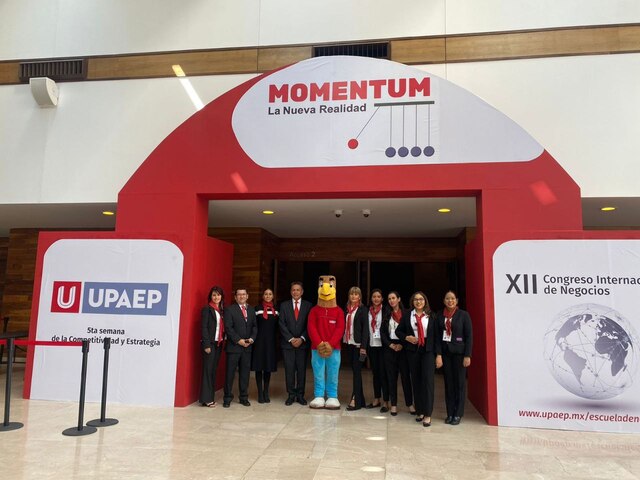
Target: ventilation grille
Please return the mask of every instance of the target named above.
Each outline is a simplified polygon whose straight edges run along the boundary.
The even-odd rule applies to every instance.
[[[346,55],[347,56],[358,56],[372,58],[385,59],[389,58],[389,42],[380,42],[378,43],[344,44],[314,47],[313,52],[313,57]]]
[[[33,77],[48,77],[56,81],[67,81],[82,80],[86,79],[87,73],[87,59],[76,59],[74,60],[62,60],[50,61],[28,62],[21,63],[19,77],[21,82],[26,83]]]

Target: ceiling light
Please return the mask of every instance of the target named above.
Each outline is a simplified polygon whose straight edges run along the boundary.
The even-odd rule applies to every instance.
[[[115,212],[111,211],[103,211],[102,214],[106,216],[111,216],[115,215]]]
[[[603,207],[602,206],[601,211],[606,212],[612,211],[616,210],[616,207],[608,206],[610,207]]]
[[[451,211],[451,209],[447,208],[442,208],[438,209],[438,212],[441,213],[450,213]]]
[[[185,77],[186,75],[180,65],[172,65],[172,70],[173,68],[174,74],[178,77]]]
[[[275,212],[271,210],[264,210],[261,212],[265,215],[273,215]]]

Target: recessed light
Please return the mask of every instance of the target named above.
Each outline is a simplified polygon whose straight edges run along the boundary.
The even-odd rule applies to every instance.
[[[438,212],[441,213],[450,213],[451,211],[451,209],[447,208],[442,208],[438,209]]]
[[[271,210],[264,210],[261,212],[265,215],[273,215],[275,212]]]
[[[386,440],[386,437],[380,436],[369,436],[371,437],[366,437],[366,440],[375,441],[382,441]]]
[[[606,212],[612,211],[616,210],[616,207],[612,207],[610,206],[608,207],[603,207],[602,206],[601,211]]]
[[[106,216],[111,216],[115,215],[115,212],[111,211],[103,211],[102,214]]]

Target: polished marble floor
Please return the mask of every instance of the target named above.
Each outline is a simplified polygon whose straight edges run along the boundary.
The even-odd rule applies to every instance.
[[[422,428],[402,407],[397,417],[372,411],[316,411],[299,405],[285,406],[283,369],[274,375],[270,405],[255,402],[255,385],[252,378],[250,408],[233,402],[230,409],[201,407],[197,405],[176,409],[109,405],[107,416],[117,418],[121,423],[85,437],[65,437],[60,432],[77,424],[77,403],[26,401],[21,398],[23,367],[17,366],[13,379],[11,420],[26,424],[21,430],[0,433],[0,479],[94,478],[99,479],[368,479],[614,479],[619,480],[640,478],[640,435],[608,434],[490,427],[470,404],[460,426],[451,426],[443,424],[442,385],[438,375],[436,406],[432,428]],[[350,394],[350,372],[344,369],[341,373],[340,396],[343,401]],[[87,404],[85,419],[99,418],[99,405]],[[0,369],[1,390],[4,398],[5,370],[4,365]],[[366,395],[371,399],[371,378],[365,376]]]

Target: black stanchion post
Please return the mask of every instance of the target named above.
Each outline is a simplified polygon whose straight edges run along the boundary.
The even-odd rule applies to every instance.
[[[109,337],[104,339],[104,352],[102,388],[101,407],[101,414],[100,419],[92,420],[86,423],[88,426],[97,427],[104,427],[114,425],[118,423],[118,420],[113,418],[106,418],[107,389],[108,379],[108,369],[110,346],[111,341]]]
[[[74,427],[63,430],[62,434],[68,436],[82,436],[91,434],[96,432],[97,428],[89,426],[84,426],[84,408],[86,388],[86,380],[87,366],[89,347],[89,340],[82,340],[82,362],[81,377],[80,392],[79,407],[78,424],[77,428]]]
[[[9,421],[10,415],[10,406],[11,388],[14,351],[15,347],[13,338],[7,338],[7,354],[8,352],[7,366],[5,392],[4,421],[2,425],[0,425],[0,431],[8,431],[20,429],[24,426],[22,423]]]

